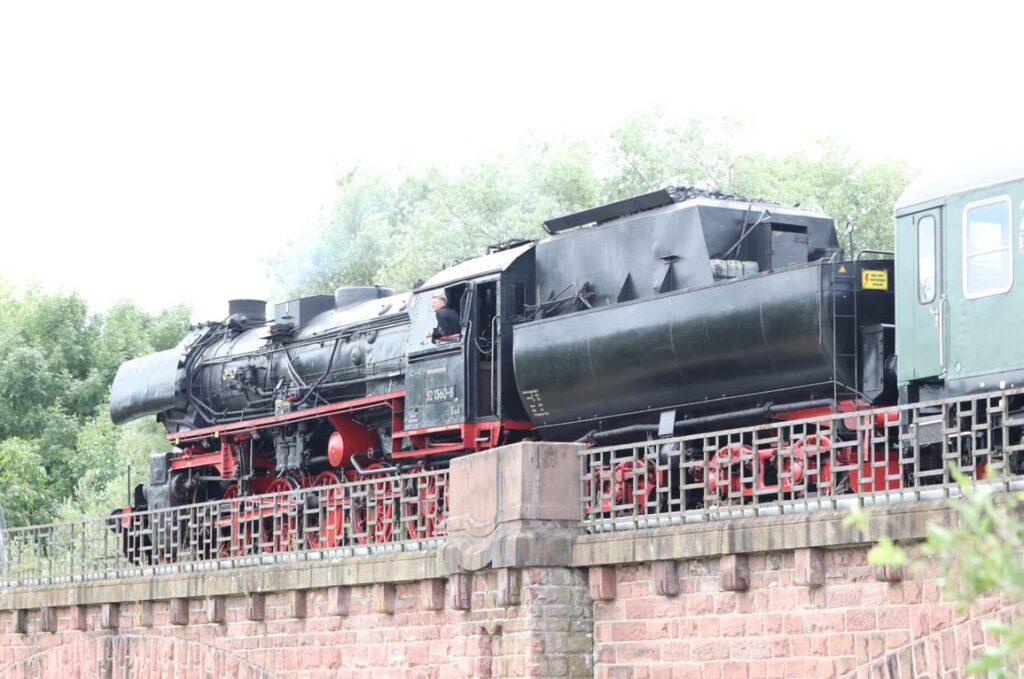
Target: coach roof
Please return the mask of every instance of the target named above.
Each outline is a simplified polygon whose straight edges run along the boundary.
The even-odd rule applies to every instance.
[[[1010,182],[1024,178],[1024,152],[1011,152],[1004,148],[991,155],[980,148],[977,157],[970,165],[960,165],[954,168],[930,169],[925,171],[909,185],[896,202],[895,209],[897,213],[910,212],[910,208],[940,200],[947,197]]]

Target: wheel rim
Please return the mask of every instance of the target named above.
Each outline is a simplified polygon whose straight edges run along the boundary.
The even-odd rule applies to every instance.
[[[365,497],[353,501],[351,508],[352,515],[351,522],[355,539],[360,544],[382,544],[390,542],[394,530],[397,498],[391,498],[388,492],[382,490],[372,491],[375,498],[372,518]]]
[[[268,484],[265,492],[266,494],[285,493],[295,489],[298,487],[298,483],[290,477],[277,477]]]
[[[230,526],[219,529],[217,549],[218,555],[222,558],[228,558],[245,554],[250,545],[250,541],[247,536],[248,530],[244,523],[239,522],[237,514],[240,510],[240,503],[238,499],[240,494],[238,483],[231,483],[224,489],[221,500],[231,501],[230,518]]]
[[[434,537],[440,534],[444,521],[446,498],[443,485],[438,485],[436,477],[432,476],[424,479],[420,479],[417,485],[417,489],[413,496],[407,504],[411,508],[403,513],[403,521],[408,517],[407,532],[409,538],[415,540]],[[412,507],[415,503],[415,516]]]
[[[306,544],[309,549],[331,548],[341,544],[344,534],[344,510],[340,502],[342,493],[336,489],[328,491],[319,491],[317,495],[320,505],[320,510],[317,517],[318,525],[306,533]],[[310,484],[311,488],[319,488],[335,486],[341,483],[341,479],[337,473],[327,470],[315,476]]]
[[[219,548],[219,552],[223,557],[242,556],[254,553],[255,539],[257,531],[253,521],[239,521],[237,517],[233,517],[231,527],[227,528]]]
[[[616,505],[634,505],[642,512],[646,510],[657,485],[657,481],[654,470],[644,461],[627,460],[616,464],[614,475],[614,501]]]
[[[372,538],[373,542],[382,544],[390,541],[394,530],[394,522],[396,514],[394,501],[388,500],[383,492],[377,501],[374,524],[374,532]]]
[[[264,553],[276,553],[290,551],[295,543],[298,533],[298,521],[296,515],[296,509],[292,504],[291,499],[279,498],[274,498],[275,507],[280,513],[265,519],[261,522],[259,534],[260,542],[260,550]],[[265,494],[270,495],[288,493],[300,487],[299,481],[292,476],[287,475],[274,478],[266,487]]]

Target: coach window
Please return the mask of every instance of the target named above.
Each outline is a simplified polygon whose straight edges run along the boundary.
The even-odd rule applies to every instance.
[[[971,204],[965,207],[963,223],[963,289],[966,298],[975,298],[1007,292],[1012,287],[1011,218],[1011,205],[1008,197],[1005,196]]]
[[[936,224],[934,216],[928,215],[919,219],[917,225],[918,255],[918,298],[920,303],[929,304],[934,301],[936,292]]]

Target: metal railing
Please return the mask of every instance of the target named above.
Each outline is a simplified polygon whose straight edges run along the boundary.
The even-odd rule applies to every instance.
[[[956,471],[976,483],[998,484],[1005,490],[1024,488],[1024,388],[881,409],[842,413],[715,432],[581,450],[581,527],[588,532],[629,530],[686,523],[783,514],[952,497],[960,494]]]
[[[2,505],[0,505],[0,569],[9,562],[8,544],[8,533],[6,519]]]
[[[441,470],[399,475],[251,497],[236,497],[212,502],[103,517],[89,517],[63,523],[8,529],[6,545],[8,559],[0,565],[0,586],[10,588],[116,578],[211,570],[280,562],[321,559],[434,548],[443,543],[447,513],[448,470]]]

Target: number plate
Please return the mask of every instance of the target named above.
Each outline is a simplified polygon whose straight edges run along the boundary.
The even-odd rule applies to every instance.
[[[429,404],[455,400],[455,385],[451,384],[443,386],[430,388],[426,389],[426,403]]]

